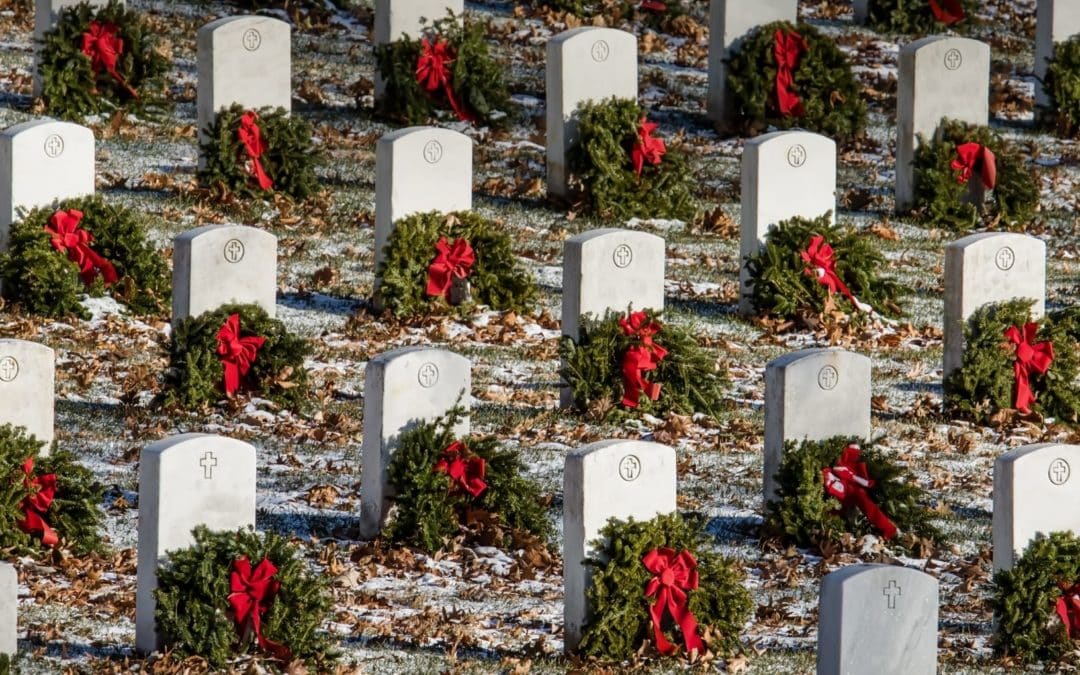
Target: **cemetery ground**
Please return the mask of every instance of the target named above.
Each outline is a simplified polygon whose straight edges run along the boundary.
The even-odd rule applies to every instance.
[[[0,311],[0,336],[40,341],[57,350],[57,440],[78,455],[107,486],[105,537],[112,552],[98,558],[19,561],[20,665],[25,672],[127,672],[141,660],[134,652],[137,459],[143,445],[184,431],[214,433],[246,440],[258,448],[258,526],[296,535],[310,563],[334,578],[335,620],[327,628],[339,638],[345,672],[559,672],[583,666],[562,657],[562,575],[558,535],[551,551],[456,547],[441,557],[357,540],[364,364],[388,348],[424,344],[443,345],[473,360],[473,427],[516,447],[550,499],[549,515],[561,530],[562,466],[569,449],[610,437],[655,440],[677,448],[680,510],[706,514],[720,550],[741,559],[757,608],[742,635],[746,653],[725,664],[731,672],[786,673],[813,671],[820,576],[853,561],[891,562],[872,536],[817,556],[760,542],[765,362],[797,348],[836,344],[873,358],[873,430],[936,499],[946,541],[928,560],[902,559],[937,577],[941,585],[940,672],[995,673],[1010,666],[992,654],[989,596],[992,461],[1008,448],[1041,441],[1080,443],[1080,434],[1066,426],[1001,421],[990,429],[948,420],[941,415],[943,247],[956,236],[892,216],[897,41],[852,26],[848,0],[803,0],[799,16],[833,35],[853,60],[871,110],[869,137],[839,151],[838,218],[856,223],[886,251],[889,272],[908,286],[904,318],[851,333],[826,317],[810,318],[813,331],[748,321],[736,316],[740,140],[719,138],[704,118],[707,42],[706,3],[663,34],[633,25],[641,40],[641,98],[666,137],[679,131],[695,175],[702,212],[694,223],[648,221],[625,224],[667,240],[667,321],[691,326],[732,378],[725,413],[719,421],[679,417],[604,424],[558,409],[557,352],[563,242],[567,236],[606,225],[546,203],[544,185],[544,44],[567,25],[559,17],[512,2],[469,2],[469,14],[490,24],[491,48],[505,68],[517,108],[504,132],[451,124],[475,138],[475,210],[504,224],[543,288],[541,310],[531,316],[487,312],[466,323],[446,318],[403,323],[372,316],[363,303],[372,291],[375,141],[393,127],[372,117],[371,6],[349,0],[293,26],[293,112],[312,121],[322,151],[318,172],[325,192],[307,203],[246,203],[195,189],[195,33],[200,25],[237,10],[220,2],[129,1],[148,14],[173,51],[172,111],[160,120],[91,119],[98,141],[98,189],[107,199],[131,205],[148,215],[155,243],[167,254],[174,236],[199,225],[227,222],[257,225],[280,237],[278,316],[316,348],[309,362],[317,392],[309,410],[298,416],[257,400],[191,414],[149,410],[167,363],[168,316],[138,321],[111,300],[88,300],[93,319],[54,321]],[[1047,242],[1047,309],[1074,301],[1080,241],[1074,230],[1074,185],[1080,177],[1079,146],[1032,128],[1034,0],[990,0],[982,4],[975,36],[992,45],[991,115],[994,125],[1020,145],[1039,171],[1042,210],[1026,230]],[[0,128],[31,119],[31,2],[0,0]],[[194,661],[154,672],[179,672]]]

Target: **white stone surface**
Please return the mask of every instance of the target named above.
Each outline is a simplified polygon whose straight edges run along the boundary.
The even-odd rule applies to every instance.
[[[1055,43],[1063,42],[1080,32],[1080,4],[1075,0],[1037,0],[1036,22],[1035,67],[1034,71],[1035,79],[1036,105],[1049,107],[1050,101],[1041,84],[1047,73],[1049,60],[1053,58]]]
[[[0,653],[7,654],[13,657],[17,652],[18,618],[18,585],[17,572],[12,564],[3,561],[0,565]]]
[[[209,225],[185,232],[175,238],[173,256],[173,277],[172,322],[174,326],[188,316],[197,316],[229,303],[258,304],[272,317],[276,315],[277,268],[277,238],[270,233],[253,227],[237,225]]]
[[[648,520],[660,514],[673,513],[676,509],[676,470],[674,449],[653,442],[610,440],[591,444],[573,451],[566,458],[564,474],[564,641],[566,652],[573,652],[580,642],[582,627],[587,624],[588,611],[585,595],[589,580],[589,568],[583,564],[584,559],[597,555],[592,542],[599,538],[600,531],[612,517],[621,520]]]
[[[39,343],[15,339],[0,339],[0,424],[9,424],[25,427],[28,433],[47,444],[43,450],[43,454],[49,454],[54,437],[55,375],[55,353],[51,348]]]
[[[467,411],[471,405],[471,363],[467,358],[446,350],[426,347],[408,347],[380,354],[368,363],[365,370],[364,399],[364,432],[362,449],[361,504],[360,532],[362,537],[369,539],[377,536],[385,520],[393,492],[387,481],[387,468],[402,433],[421,424],[433,421],[459,404],[466,409],[466,413],[455,427],[455,434],[460,437],[468,434],[470,429]]]
[[[580,27],[559,34],[548,41],[546,55],[546,87],[547,187],[550,195],[565,198],[568,194],[568,152],[578,139],[576,111],[583,102],[600,101],[613,97],[637,101],[638,89],[637,37],[630,33],[610,28]]]
[[[53,28],[58,20],[63,9],[79,4],[81,0],[35,0],[34,50],[35,54],[33,93],[35,97],[41,95],[42,85],[38,69],[37,57],[39,49],[39,43],[47,32]],[[94,7],[103,7],[108,4],[108,0],[86,0],[87,4]]]
[[[152,593],[157,586],[157,569],[166,559],[167,553],[193,544],[192,529],[201,524],[215,531],[235,530],[242,527],[254,526],[256,505],[256,452],[254,447],[242,441],[214,435],[189,433],[155,442],[142,450],[139,463],[139,506],[136,612],[136,647],[140,653],[149,653],[161,647],[154,619],[155,601]]]

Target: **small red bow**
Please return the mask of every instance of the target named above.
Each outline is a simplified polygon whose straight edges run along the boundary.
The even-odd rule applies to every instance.
[[[667,7],[664,1],[658,0],[642,0],[639,6],[639,9],[644,10],[661,13],[667,12]]]
[[[280,582],[272,578],[278,571],[275,565],[268,559],[264,557],[253,571],[249,559],[244,555],[234,561],[230,579],[230,592],[228,599],[234,614],[234,618],[242,637],[250,625],[260,647],[282,662],[288,663],[293,659],[290,650],[283,645],[273,642],[262,635],[261,626],[262,617],[268,610],[280,588]]]
[[[224,389],[226,394],[230,396],[236,392],[240,384],[240,379],[248,373],[256,357],[257,352],[265,342],[265,338],[257,336],[240,337],[239,314],[231,314],[218,332],[217,337],[218,344],[217,352],[223,365],[224,375]]]
[[[870,498],[868,491],[876,482],[869,478],[866,464],[860,460],[861,451],[858,445],[850,444],[843,451],[838,465],[831,468],[827,467],[823,469],[823,479],[826,492],[839,500],[844,511],[856,507],[863,513],[874,528],[881,532],[886,541],[893,538],[897,532],[896,526]]]
[[[642,561],[647,570],[654,575],[646,585],[645,596],[656,600],[649,608],[654,630],[654,637],[658,651],[665,655],[673,654],[678,648],[666,639],[662,631],[662,621],[665,609],[680,627],[687,652],[697,651],[700,655],[705,651],[703,643],[697,632],[697,621],[688,606],[687,591],[698,589],[699,582],[696,561],[691,553],[685,550],[678,553],[669,548],[656,548],[647,553]]]
[[[793,71],[797,67],[801,55],[807,51],[808,46],[804,38],[795,31],[784,31],[778,28],[774,34],[774,55],[777,63],[776,88],[778,109],[781,115],[793,115],[801,118],[805,112],[800,98],[792,89],[794,84]]]
[[[474,456],[465,457],[468,450],[466,445],[460,441],[454,441],[444,451],[440,459],[433,468],[435,472],[447,474],[451,480],[453,485],[477,499],[488,487],[485,481],[486,463],[482,457]]]
[[[929,6],[937,21],[947,25],[952,25],[964,19],[965,13],[960,0],[928,0]]]
[[[87,31],[82,34],[82,52],[91,59],[91,66],[94,73],[99,73],[103,70],[107,72],[134,98],[138,98],[138,94],[117,71],[117,62],[124,49],[124,43],[118,34],[119,28],[115,25],[91,20]]]
[[[1030,407],[1036,398],[1031,388],[1030,379],[1033,373],[1046,374],[1053,360],[1053,344],[1049,341],[1034,343],[1038,328],[1037,323],[1026,323],[1022,330],[1014,325],[1006,329],[1005,336],[1015,347],[1015,355],[1014,370],[1015,386],[1014,407],[1023,414],[1030,414]]]
[[[660,323],[650,320],[644,311],[631,312],[628,317],[619,319],[620,326],[624,334],[630,337],[639,339],[640,343],[629,347],[623,357],[622,368],[624,380],[624,396],[621,404],[633,408],[638,407],[640,395],[644,392],[651,400],[658,400],[661,389],[661,383],[646,383],[643,374],[655,370],[668,353],[666,349],[655,343],[652,338],[663,328]]]
[[[801,259],[808,265],[803,271],[826,287],[830,294],[840,292],[852,302],[858,310],[866,312],[871,311],[871,307],[859,301],[842,280],[836,272],[836,263],[833,249],[821,235],[813,235],[811,239],[807,250],[800,252]]]
[[[50,528],[43,517],[50,507],[54,499],[57,487],[57,479],[56,474],[48,474],[38,477],[33,477],[34,461],[32,457],[26,459],[23,465],[23,470],[25,474],[24,485],[30,492],[29,496],[24,499],[21,505],[25,518],[16,523],[24,532],[31,534],[40,533],[42,543],[46,546],[53,547],[58,543],[59,539],[55,531]]]
[[[645,163],[655,166],[660,164],[666,151],[664,140],[651,136],[652,132],[658,128],[658,124],[647,121],[646,117],[642,117],[636,135],[631,155],[635,173],[640,177]]]
[[[238,137],[247,155],[247,161],[250,165],[248,170],[252,174],[261,190],[268,191],[273,188],[273,180],[266,174],[260,158],[268,151],[268,146],[262,136],[258,121],[258,115],[253,111],[247,111],[242,115],[237,132]]]
[[[1063,593],[1056,603],[1056,612],[1061,619],[1066,629],[1068,636],[1072,639],[1080,638],[1080,583],[1070,585],[1064,582],[1059,582],[1059,587]]]
[[[979,171],[981,180],[986,189],[993,190],[996,184],[996,157],[990,149],[977,143],[970,142],[957,146],[957,155],[951,164],[951,168],[957,171],[957,182],[961,184],[967,184],[975,171]]]
[[[470,275],[475,261],[475,253],[468,241],[463,238],[456,239],[453,244],[449,243],[446,237],[441,237],[436,244],[437,255],[428,267],[426,293],[430,296],[448,296],[454,277],[465,279]]]
[[[455,59],[452,48],[446,40],[437,37],[433,45],[426,37],[421,40],[421,53],[418,59],[416,70],[416,80],[427,92],[432,93],[442,89],[452,110],[461,121],[475,122],[475,118],[458,102],[453,90],[449,66]]]
[[[68,259],[79,266],[81,279],[89,287],[100,273],[106,286],[113,284],[118,280],[117,272],[112,264],[90,248],[89,244],[93,242],[93,235],[88,231],[79,227],[84,212],[74,209],[54,212],[44,230],[50,235],[50,242],[54,249],[62,253],[67,253]]]

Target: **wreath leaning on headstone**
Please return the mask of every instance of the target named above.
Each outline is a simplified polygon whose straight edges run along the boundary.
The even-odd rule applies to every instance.
[[[63,9],[55,26],[43,35],[39,55],[38,70],[47,111],[52,116],[79,121],[85,116],[122,110],[142,114],[158,111],[165,102],[166,74],[170,66],[167,49],[159,40],[157,31],[147,24],[139,11],[126,8],[121,0],[111,0],[105,7],[94,7],[85,1]]]
[[[157,570],[155,622],[166,648],[179,656],[201,656],[212,668],[223,668],[239,656],[254,654],[286,665],[301,661],[321,672],[335,659],[330,639],[320,628],[330,617],[332,602],[326,578],[311,572],[296,546],[274,532],[258,533],[251,530],[212,532],[202,525],[193,530],[194,544],[188,548],[167,552],[167,559]]]
[[[1049,61],[1043,85],[1044,91],[1051,101],[1042,114],[1048,114],[1047,120],[1054,123],[1059,134],[1066,137],[1075,137],[1080,131],[1080,35],[1076,35],[1054,45],[1053,54]]]
[[[867,24],[876,31],[881,32],[926,35],[936,35],[948,29],[961,32],[965,32],[970,29],[977,4],[975,0],[867,0]]]
[[[757,28],[749,34],[730,59],[727,75],[727,84],[736,118],[737,130],[746,135],[756,135],[771,127],[786,129],[797,127],[826,135],[840,142],[848,142],[861,135],[866,125],[866,106],[848,60],[832,39],[807,25],[796,26],[788,22],[775,22]]]

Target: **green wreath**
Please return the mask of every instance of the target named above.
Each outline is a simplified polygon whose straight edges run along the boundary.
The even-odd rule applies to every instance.
[[[55,207],[39,208],[27,213],[11,227],[8,249],[0,255],[0,276],[3,280],[3,296],[33,314],[54,317],[72,315],[87,319],[90,314],[79,302],[83,295],[101,296],[107,293],[139,314],[158,314],[167,310],[171,287],[166,262],[148,241],[140,216],[134,210],[109,204],[98,195],[65,200]],[[51,221],[56,215],[69,223],[77,220],[77,227],[93,236],[89,248],[110,264],[118,280],[106,287],[104,273],[91,270],[84,279],[80,267],[72,258],[79,256],[78,249],[68,247],[62,252],[53,241],[58,228]],[[70,214],[71,210],[82,213],[81,217]]]
[[[944,18],[956,13],[957,6],[961,9],[959,20],[946,22],[938,19],[928,0],[867,0],[867,24],[874,30],[880,32],[925,35],[935,35],[949,29],[963,33],[970,30],[977,5],[976,0],[936,0]]]
[[[1080,36],[1074,35],[1067,40],[1054,45],[1053,55],[1049,62],[1043,85],[1050,102],[1047,108],[1050,117],[1056,125],[1059,134],[1066,137],[1074,137],[1080,130]]]
[[[980,226],[1023,226],[1032,219],[1039,202],[1039,190],[1033,172],[1016,148],[991,129],[944,118],[933,143],[920,137],[913,164],[915,177],[915,214],[921,221],[959,233],[963,233]],[[953,168],[953,162],[958,159],[958,147],[970,143],[975,143],[990,150],[996,158],[996,185],[990,193],[991,199],[979,206],[963,201],[969,190],[968,184],[959,182],[960,171]]]
[[[836,45],[834,40],[808,25],[795,26],[788,22],[776,22],[757,28],[748,35],[739,50],[731,56],[726,78],[738,130],[745,135],[756,135],[771,127],[786,129],[797,127],[826,135],[840,142],[848,142],[862,135],[865,127],[867,114],[861,88],[853,75],[849,61]],[[786,35],[797,32],[806,45],[792,71],[793,83],[790,88],[798,97],[802,115],[795,109],[783,115],[778,99],[777,84],[778,65],[775,50],[775,35],[779,31]]]
[[[256,654],[280,662],[303,661],[321,671],[336,659],[329,636],[320,627],[331,618],[332,599],[326,577],[312,573],[295,545],[274,532],[258,533],[251,530],[212,532],[203,525],[193,530],[195,543],[190,547],[168,552],[166,562],[157,569],[155,622],[166,648],[178,656],[200,656],[214,668],[223,668],[239,656]],[[244,556],[256,573],[262,561],[267,560],[277,569],[271,578],[281,586],[266,599],[270,607],[260,617],[261,635],[274,646],[259,645],[249,624],[241,633],[229,597],[232,591],[230,581],[238,560]],[[275,649],[279,646],[288,652],[289,659]]]
[[[147,24],[138,10],[126,9],[122,0],[110,0],[108,4],[99,8],[84,2],[63,9],[55,27],[43,36],[40,47],[38,68],[46,110],[52,116],[80,122],[86,116],[123,110],[138,114],[161,113],[165,103],[166,75],[170,67],[169,59],[163,54],[157,31]],[[115,36],[122,40],[122,48],[112,72],[99,61],[96,71],[94,61],[83,52],[84,34],[91,34],[93,21],[105,30],[104,39],[110,39],[110,27],[116,27]]]

